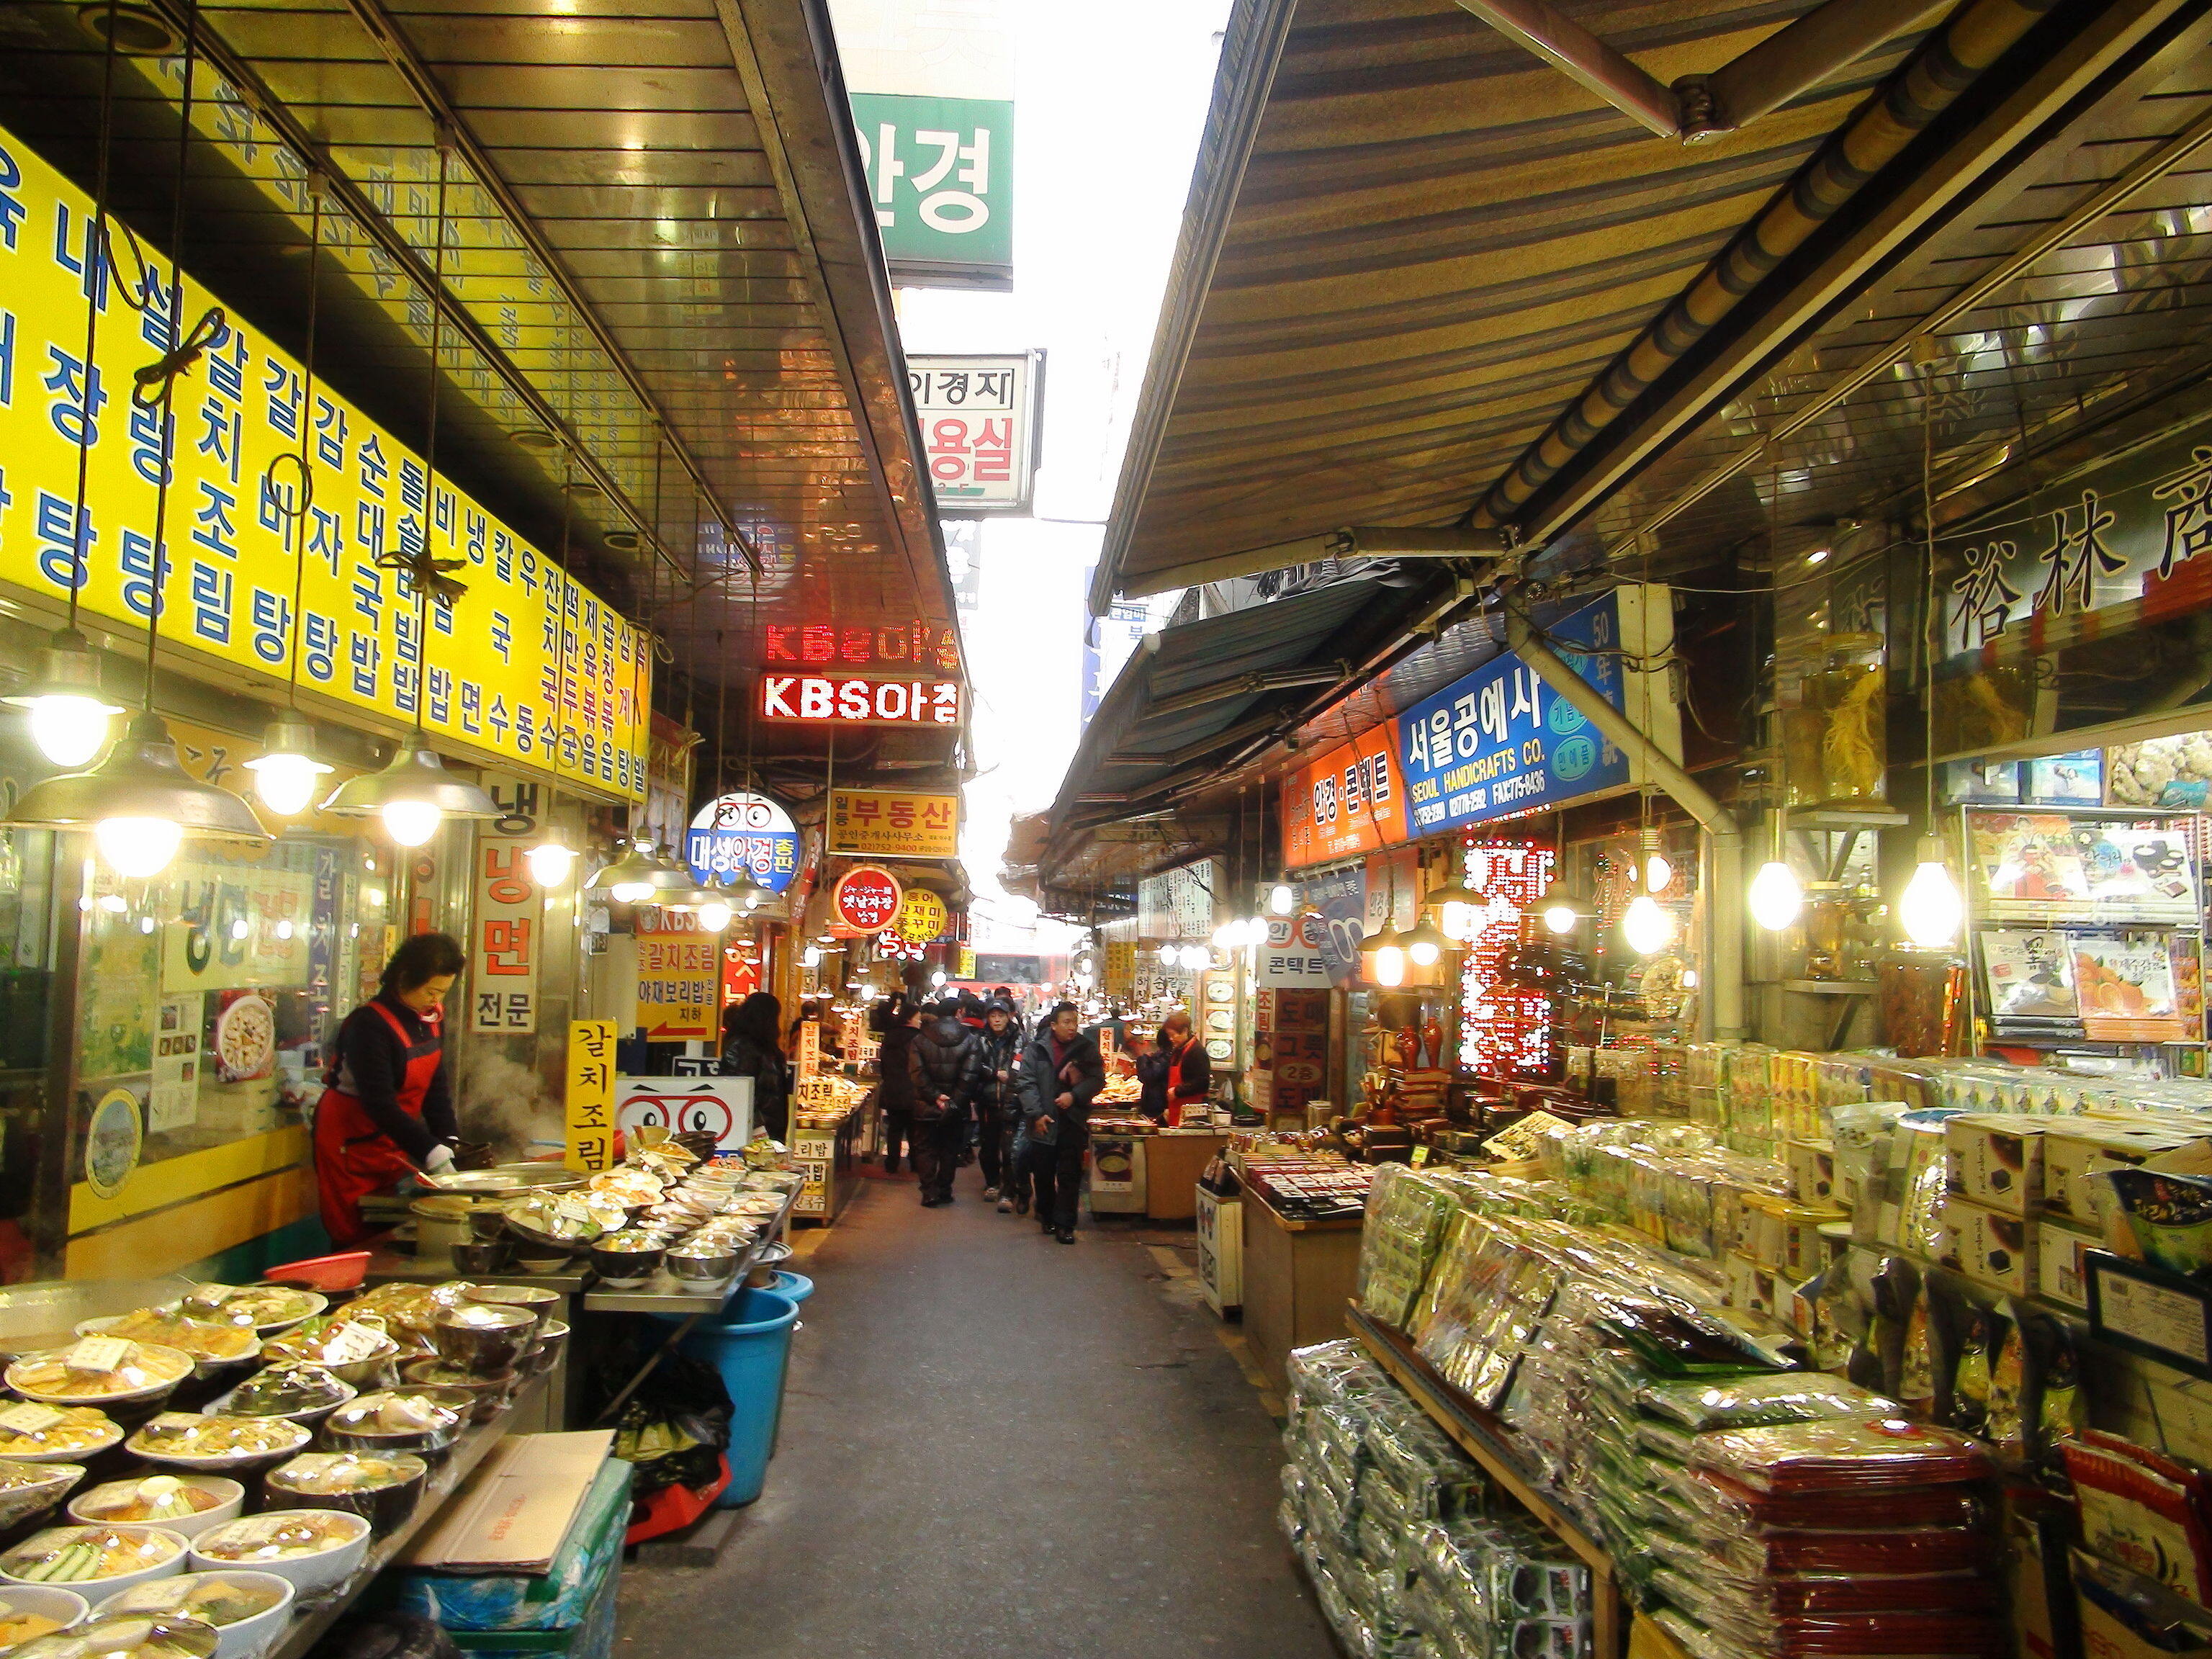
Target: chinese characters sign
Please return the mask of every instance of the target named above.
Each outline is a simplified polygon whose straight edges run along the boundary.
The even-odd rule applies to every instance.
[[[908,378],[936,501],[940,512],[1026,512],[1030,501],[1036,421],[1037,360],[1030,354],[981,356],[908,356]]]
[[[642,904],[637,908],[634,935],[636,952],[635,1025],[649,1042],[709,1040],[718,1036],[720,957],[720,938],[702,929],[696,914]]]
[[[958,796],[833,788],[829,794],[827,851],[833,854],[869,856],[953,859],[958,855]]]
[[[1285,865],[1293,869],[1328,862],[1403,842],[1407,836],[1406,790],[1396,750],[1395,726],[1386,723],[1332,750],[1294,775],[1282,794],[1282,830]]]
[[[951,277],[979,286],[1010,286],[1012,269],[1012,149],[1014,105],[1009,100],[855,93],[850,100],[885,258],[902,283]]]
[[[786,808],[768,797],[746,792],[731,792],[708,801],[696,815],[685,837],[685,859],[695,879],[704,884],[713,878],[727,876],[744,866],[760,884],[773,893],[782,894],[792,884],[799,866],[799,836]]]
[[[475,874],[468,991],[471,1031],[523,1036],[536,1032],[537,996],[543,930],[542,896],[523,856],[529,834],[502,835],[497,823],[480,826],[474,854]]]
[[[959,723],[962,685],[955,680],[883,679],[822,675],[766,673],[760,677],[760,717],[770,722],[822,726],[951,726]]]
[[[833,930],[848,936],[874,936],[889,927],[897,915],[904,896],[900,882],[887,871],[864,865],[848,871],[839,878],[832,892]]]
[[[569,1024],[564,1110],[568,1168],[586,1173],[606,1170],[612,1163],[613,1112],[617,1031],[612,1020],[572,1020]]]
[[[184,277],[181,315],[224,319],[175,383],[170,421],[133,401],[133,374],[163,352],[176,274],[151,252],[108,266],[89,254],[89,201],[29,150],[0,132],[0,579],[52,601],[76,596],[97,617],[142,627],[153,611],[155,491],[168,489],[163,640],[270,681],[289,677],[334,700],[398,720],[421,715],[434,740],[475,756],[585,783],[599,793],[642,799],[649,653],[631,626],[461,491],[430,477],[422,460],[325,386],[308,392],[300,364]],[[428,548],[466,591],[421,611],[412,579],[396,562]],[[82,362],[88,295],[104,306],[96,362]],[[81,440],[88,442],[85,521],[72,526]],[[312,470],[312,492],[301,490],[301,463]]]

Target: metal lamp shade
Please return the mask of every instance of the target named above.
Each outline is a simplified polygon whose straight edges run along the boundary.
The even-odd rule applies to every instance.
[[[653,887],[653,895],[645,902],[677,907],[695,902],[687,896],[701,890],[688,867],[672,857],[655,852],[650,859],[641,879]],[[708,899],[702,897],[695,902],[706,902]]]
[[[588,890],[610,890],[617,887],[635,884],[649,884],[656,864],[644,848],[632,843],[626,844],[621,856],[614,862],[599,871],[588,884]]]
[[[40,649],[32,683],[0,699],[0,702],[27,708],[45,696],[63,696],[94,698],[110,715],[125,712],[125,706],[112,701],[102,692],[100,661],[81,635],[66,629],[55,633],[48,645]]]
[[[324,801],[322,811],[342,816],[372,817],[394,803],[416,803],[434,806],[447,817],[489,820],[501,817],[501,809],[484,790],[449,773],[438,756],[428,747],[410,739],[403,744],[384,769],[346,781]]]
[[[266,842],[272,839],[243,796],[195,779],[186,772],[163,720],[150,713],[141,713],[100,763],[88,769],[48,777],[32,786],[19,799],[7,823],[15,827],[82,828],[115,818],[162,819],[181,825],[186,839]]]

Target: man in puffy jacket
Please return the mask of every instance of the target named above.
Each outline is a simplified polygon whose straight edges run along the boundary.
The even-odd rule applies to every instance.
[[[1035,1190],[1035,1208],[1041,1229],[1063,1243],[1073,1244],[1084,1158],[1088,1143],[1088,1118],[1092,1103],[1105,1085],[1103,1061],[1096,1041],[1081,1034],[1077,1005],[1064,1000],[1054,1005],[1048,1018],[1024,1050],[1019,1081],[1030,1177]]]
[[[896,1174],[902,1146],[918,1169],[921,1161],[920,1138],[915,1132],[915,1103],[909,1072],[908,1052],[922,1016],[920,1007],[905,1005],[902,994],[896,994],[881,1031],[877,1063],[878,1101],[884,1120],[883,1170],[885,1175]]]
[[[914,1158],[923,1207],[934,1207],[951,1201],[953,1180],[967,1137],[970,1102],[981,1082],[981,1053],[978,1035],[961,1020],[957,999],[947,998],[938,1003],[908,1048],[908,1065],[915,1103]]]

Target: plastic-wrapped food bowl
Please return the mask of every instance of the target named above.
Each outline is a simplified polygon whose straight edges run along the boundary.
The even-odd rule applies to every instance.
[[[267,1509],[272,1510],[301,1509],[338,1510],[359,1515],[386,1532],[408,1521],[420,1500],[428,1475],[428,1462],[414,1454],[363,1454],[350,1452],[306,1452],[270,1471],[264,1481]]]
[[[183,1571],[188,1540],[173,1531],[158,1527],[101,1524],[50,1528],[37,1533],[0,1556],[0,1578],[13,1583],[51,1583],[60,1589],[96,1584],[103,1593]]]
[[[14,1650],[22,1659],[213,1659],[221,1644],[216,1630],[196,1620],[170,1615],[154,1619],[140,1616],[120,1620],[88,1620],[70,1632],[39,1637]]]
[[[90,1610],[84,1596],[58,1586],[28,1584],[0,1586],[0,1653],[11,1653],[19,1646],[40,1636],[65,1632],[84,1622]]]
[[[20,1460],[0,1460],[0,1528],[13,1528],[53,1508],[83,1477],[85,1470],[82,1464]]]
[[[155,1525],[189,1539],[210,1527],[234,1519],[242,1512],[246,1488],[236,1480],[210,1474],[189,1474],[175,1475],[156,1474],[105,1483],[73,1497],[66,1509],[70,1520],[89,1525],[124,1523]],[[190,1504],[189,1512],[177,1515],[163,1512],[178,1503]]]
[[[277,1511],[242,1518],[203,1534],[191,1545],[191,1564],[198,1571],[246,1569],[272,1573],[290,1582],[302,1596],[311,1596],[345,1583],[360,1569],[368,1553],[373,1529],[367,1519],[349,1512],[328,1508]]]
[[[123,1440],[125,1431],[99,1409],[89,1407],[53,1407],[51,1420],[10,1407],[0,1410],[0,1458],[16,1462],[52,1465],[85,1462]]]
[[[83,1369],[71,1362],[86,1345],[25,1356],[6,1367],[5,1383],[27,1400],[57,1407],[149,1407],[166,1398],[196,1368],[193,1358],[182,1351],[158,1345],[125,1341],[123,1353],[115,1367],[102,1372]]]
[[[192,1572],[118,1592],[100,1603],[94,1615],[98,1619],[186,1617],[211,1626],[219,1637],[214,1659],[252,1659],[272,1644],[286,1620],[297,1593],[290,1581],[273,1573],[234,1570]]]
[[[265,1470],[301,1449],[313,1437],[307,1425],[282,1418],[170,1413],[160,1414],[132,1434],[126,1443],[127,1449],[153,1464],[168,1468],[240,1477]]]

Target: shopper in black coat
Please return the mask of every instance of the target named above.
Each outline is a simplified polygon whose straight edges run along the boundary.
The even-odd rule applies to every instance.
[[[1073,1244],[1091,1107],[1105,1085],[1103,1060],[1096,1042],[1080,1034],[1079,1010],[1073,1002],[1056,1003],[1047,1023],[1024,1050],[1019,1085],[1028,1148],[1028,1172],[1035,1190],[1036,1212],[1042,1230],[1066,1243]]]
[[[1008,1005],[995,1001],[988,1006],[985,1028],[981,1035],[980,1077],[975,1095],[979,1152],[986,1186],[985,1200],[997,1200],[1001,1212],[1014,1210],[1018,1200],[1026,1213],[1029,1190],[1014,1169],[1011,1148],[1019,1124],[1018,1066],[1023,1039],[1018,1021]]]
[[[723,1010],[720,1072],[723,1076],[743,1076],[753,1079],[752,1121],[776,1142],[787,1140],[792,1070],[781,1048],[781,1009],[778,999],[770,994],[757,992]]]
[[[980,1083],[981,1051],[978,1035],[960,1019],[958,1000],[949,998],[937,1004],[933,1017],[924,1022],[907,1050],[915,1099],[915,1160],[924,1207],[934,1207],[951,1201],[953,1181],[967,1138],[971,1102]]]
[[[908,1147],[919,1169],[919,1146],[914,1134],[915,1098],[908,1061],[909,1050],[922,1018],[919,1006],[905,1006],[883,1028],[878,1047],[877,1102],[884,1115],[884,1172],[896,1175],[902,1147]]]

